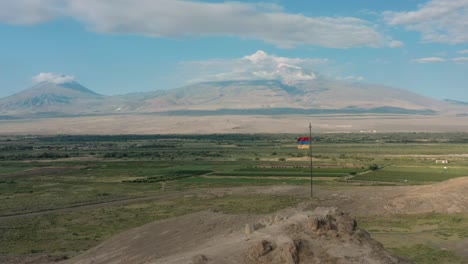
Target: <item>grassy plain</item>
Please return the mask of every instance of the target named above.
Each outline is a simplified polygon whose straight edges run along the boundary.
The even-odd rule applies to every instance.
[[[268,213],[300,203],[304,198],[271,194],[258,195],[236,194],[208,197],[199,196],[181,197],[177,192],[241,186],[286,185],[310,185],[308,150],[296,150],[295,139],[298,135],[232,135],[79,136],[33,137],[7,136],[0,138],[0,254],[26,254],[38,252],[71,257],[99,243],[120,231],[154,221],[211,208],[228,213]],[[363,185],[417,185],[443,181],[455,177],[468,176],[468,134],[427,134],[409,133],[405,134],[322,134],[314,136],[313,157],[314,183],[326,187],[353,188],[354,184]],[[359,223],[394,251],[419,263],[428,263],[428,255],[442,263],[462,263],[459,257],[451,251],[441,251],[421,237],[414,235],[416,226],[430,225],[423,221],[439,220],[428,233],[439,239],[466,239],[466,215],[418,215],[390,218],[361,218]],[[411,237],[415,240],[408,245],[391,240],[394,230],[398,230],[400,238]],[[449,165],[435,164],[435,159],[449,159]],[[377,165],[378,170],[370,170],[371,165]]]
[[[381,217],[375,216],[359,217],[357,220],[361,227],[368,230],[372,235],[375,238],[385,245],[385,247],[397,254],[413,260],[417,263],[466,263],[466,260],[456,254],[459,243],[467,243],[468,239],[468,214],[453,214],[449,215],[445,214],[430,213],[429,214],[398,215]]]
[[[435,166],[432,165],[422,166],[422,164],[416,165],[411,165],[399,165],[389,166],[373,172],[356,176],[354,180],[385,182],[396,182],[410,184],[414,184],[445,181],[446,180],[457,177],[465,176],[468,169],[468,166],[465,166],[457,164],[449,166],[445,165]]]
[[[183,197],[167,199],[157,199],[141,202],[135,202],[130,204],[88,209],[85,214],[81,211],[75,211],[20,218],[13,218],[0,221],[0,227],[2,234],[0,239],[1,247],[0,253],[20,254],[35,253],[41,253],[64,254],[72,256],[93,246],[115,234],[117,231],[139,226],[157,220],[165,219],[181,215],[209,209],[216,210],[227,213],[246,213],[267,214],[297,204],[300,199],[293,197],[283,197],[267,195],[258,196],[242,195],[231,195],[222,197]]]

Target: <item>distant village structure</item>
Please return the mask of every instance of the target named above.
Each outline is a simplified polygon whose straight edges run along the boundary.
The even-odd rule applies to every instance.
[[[447,160],[436,160],[436,164],[447,164],[450,162]]]

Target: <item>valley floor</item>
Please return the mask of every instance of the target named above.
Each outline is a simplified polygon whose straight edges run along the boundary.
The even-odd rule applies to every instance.
[[[75,135],[84,134],[195,134],[230,133],[303,133],[307,131],[308,124],[312,123],[314,133],[337,133],[414,132],[468,132],[468,115],[346,115],[321,115],[306,116],[302,115],[254,116],[249,115],[229,116],[167,116],[155,114],[128,114],[99,116],[56,118],[43,118],[8,120],[0,120],[0,135],[25,135],[29,134],[50,135],[71,134]]]
[[[233,235],[242,240],[245,225],[276,218],[283,213],[300,216],[319,207],[336,207],[356,218],[359,227],[367,230],[391,252],[417,263],[468,263],[468,197],[468,134],[452,133],[346,134],[315,134],[313,146],[313,197],[310,197],[310,171],[307,150],[297,150],[294,134],[165,135],[65,136],[0,136],[0,263],[47,263],[61,260],[74,263],[104,262],[111,259],[130,259],[134,262],[160,262],[164,259],[177,259],[179,255],[199,252],[204,245],[213,241]],[[449,164],[439,164],[435,160],[447,160]]]
[[[466,231],[468,220],[468,199],[465,195],[468,190],[468,176],[432,185],[418,186],[387,186],[335,187],[317,186],[314,191],[314,197],[310,198],[310,190],[308,186],[269,186],[203,189],[182,191],[154,196],[147,200],[133,201],[124,206],[138,208],[152,207],[183,196],[181,203],[192,204],[206,203],[206,206],[198,207],[199,212],[148,224],[125,232],[107,240],[102,244],[85,253],[70,260],[66,263],[121,263],[122,259],[135,263],[166,263],[158,260],[180,256],[188,252],[203,251],[205,244],[216,239],[229,239],[230,235],[243,230],[246,224],[269,218],[268,215],[246,213],[255,208],[255,212],[272,212],[270,218],[278,215],[277,208],[292,206],[299,211],[312,211],[317,207],[336,207],[358,218],[358,226],[369,230],[373,237],[398,254],[412,258],[420,263],[431,263],[431,259],[425,260],[423,255],[429,253],[434,255],[435,259],[447,261],[443,263],[468,263],[468,256]],[[77,213],[91,208],[78,208],[72,209]],[[271,205],[284,199],[290,200],[276,205]],[[0,221],[5,221],[11,217],[0,217]],[[257,206],[240,204],[245,203],[257,203]],[[43,258],[45,264],[51,260]]]

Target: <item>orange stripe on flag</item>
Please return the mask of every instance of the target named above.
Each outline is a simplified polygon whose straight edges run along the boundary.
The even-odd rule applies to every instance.
[[[298,149],[309,149],[309,145],[307,144],[308,145],[303,144],[305,145],[298,145]]]

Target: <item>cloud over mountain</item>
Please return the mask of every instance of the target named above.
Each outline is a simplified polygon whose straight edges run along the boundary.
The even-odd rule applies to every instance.
[[[192,82],[207,81],[240,80],[279,80],[286,84],[291,84],[302,81],[317,79],[317,75],[311,70],[316,66],[329,63],[329,59],[313,58],[289,58],[270,55],[263,51],[259,50],[253,54],[240,58],[229,60],[213,59],[213,60],[185,62],[183,65],[189,72],[196,72],[196,76]]]
[[[40,73],[32,78],[35,83],[48,82],[50,82],[56,84],[62,84],[74,81],[74,76],[69,76],[56,73],[48,72],[44,73]]]
[[[368,21],[353,17],[315,17],[285,12],[280,5],[261,3],[224,2],[220,3],[182,0],[102,0],[98,1],[92,0],[5,0],[0,2],[0,21],[13,24],[32,24],[44,22],[59,17],[71,17],[86,24],[90,30],[103,33],[143,35],[145,36],[173,38],[213,36],[233,36],[250,39],[258,39],[285,49],[301,45],[337,48],[366,47],[402,47],[402,42],[393,40],[377,31],[375,25]]]

